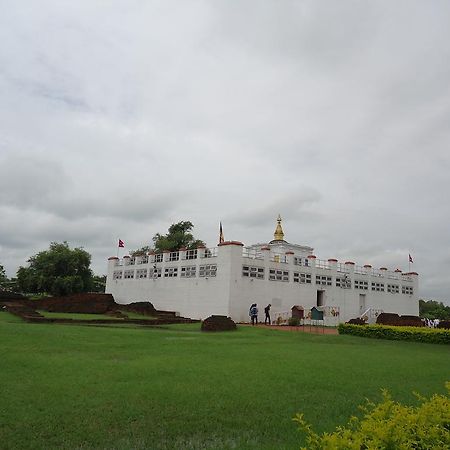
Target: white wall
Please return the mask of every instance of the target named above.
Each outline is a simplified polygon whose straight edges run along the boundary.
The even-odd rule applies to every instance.
[[[323,305],[339,307],[341,322],[360,316],[360,294],[365,295],[365,307],[401,314],[418,315],[418,277],[414,274],[406,276],[398,273],[367,270],[367,273],[355,273],[355,271],[363,272],[367,269],[356,269],[353,264],[339,265],[335,262],[321,262],[311,259],[309,267],[294,265],[294,255],[287,255],[287,263],[273,261],[274,252],[268,250],[262,251],[263,259],[258,259],[242,256],[242,245],[232,244],[218,247],[216,257],[169,262],[165,261],[156,265],[162,269],[162,277],[155,279],[150,278],[113,280],[113,271],[121,269],[130,269],[149,268],[153,266],[152,262],[130,266],[115,266],[117,259],[109,260],[106,292],[111,293],[118,303],[129,303],[135,301],[151,301],[157,309],[175,311],[186,317],[203,319],[213,314],[227,315],[239,322],[249,322],[248,312],[250,304],[257,303],[260,311],[259,319],[264,320],[264,307],[271,302],[272,317],[275,313],[290,311],[293,305],[302,305],[306,312],[316,305],[317,291],[324,290]],[[242,265],[264,268],[264,280],[242,277]],[[198,278],[198,267],[203,264],[217,264],[217,277]],[[289,282],[268,280],[270,268],[289,271]],[[345,270],[352,283],[352,289],[336,288],[336,277],[344,274],[338,270]],[[180,278],[180,268],[186,265],[197,265],[197,278]],[[293,271],[311,274],[312,284],[293,283]],[[316,274],[332,276],[332,286],[315,285]],[[164,278],[164,267],[178,267],[178,277]],[[354,289],[354,279],[368,281],[368,290]],[[371,282],[384,283],[386,292],[371,291]],[[400,285],[400,294],[387,293],[387,283]],[[414,287],[414,296],[401,294],[401,284]]]

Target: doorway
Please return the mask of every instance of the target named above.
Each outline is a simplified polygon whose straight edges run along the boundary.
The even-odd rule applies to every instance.
[[[322,307],[324,304],[324,291],[322,290],[318,290],[317,293],[316,302],[316,306],[318,307]]]

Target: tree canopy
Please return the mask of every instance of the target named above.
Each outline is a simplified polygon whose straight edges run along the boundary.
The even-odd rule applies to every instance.
[[[153,249],[151,247],[147,245],[148,246],[144,246],[136,250],[133,250],[129,252],[131,256],[141,256],[145,255],[150,251]]]
[[[0,282],[7,281],[6,273],[4,268],[0,263]]]
[[[153,237],[154,249],[157,252],[161,252],[165,250],[174,251],[178,250],[183,247],[189,249],[193,249],[200,245],[206,245],[203,241],[195,238],[191,232],[194,226],[191,221],[181,221],[170,226],[167,234],[163,235],[158,233]]]
[[[430,319],[450,320],[450,306],[446,306],[441,302],[430,300],[426,301],[421,299],[419,302],[419,316]]]
[[[81,292],[86,292],[91,290],[93,285],[93,275],[90,269],[91,255],[82,248],[78,248],[70,249],[68,242],[58,243],[52,242],[48,250],[42,251],[33,256],[28,261],[29,267],[20,267],[17,272],[17,282],[20,289],[24,292],[46,292],[55,295],[64,295]]]

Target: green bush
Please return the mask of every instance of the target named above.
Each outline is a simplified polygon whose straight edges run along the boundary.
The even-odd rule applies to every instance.
[[[291,326],[298,326],[300,323],[300,321],[298,317],[290,317],[288,321],[288,325]]]
[[[434,395],[428,399],[415,394],[419,400],[419,406],[407,406],[394,402],[387,391],[383,391],[383,399],[378,405],[368,401],[367,406],[361,408],[364,413],[363,418],[351,417],[346,427],[339,427],[332,433],[324,433],[320,435],[314,432],[311,426],[304,419],[303,414],[297,414],[293,420],[297,422],[301,431],[306,432],[308,447],[302,448],[311,450],[320,449],[346,450],[377,449],[450,449],[450,399],[448,395]],[[450,391],[450,383],[446,383],[447,390]]]
[[[450,330],[446,329],[437,329],[412,327],[379,325],[366,325],[364,326],[348,324],[340,324],[338,328],[340,334],[348,334],[371,338],[397,340],[403,340],[430,343],[445,344],[450,344]]]

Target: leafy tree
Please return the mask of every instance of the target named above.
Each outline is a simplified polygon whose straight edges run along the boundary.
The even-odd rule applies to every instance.
[[[139,249],[130,251],[130,255],[133,256],[141,256],[145,255],[150,251],[153,249],[149,246],[144,246]]]
[[[155,252],[160,252],[165,250],[174,251],[178,250],[182,247],[186,247],[188,249],[193,249],[200,245],[206,245],[203,241],[194,238],[193,234],[191,232],[194,226],[190,221],[182,221],[170,226],[167,234],[163,235],[157,233],[153,238]]]
[[[450,306],[445,306],[442,302],[438,302],[433,300],[426,301],[421,299],[419,302],[419,316],[430,319],[450,320]]]
[[[0,288],[8,290],[10,287],[11,282],[8,279],[6,275],[6,272],[3,266],[0,263]]]
[[[99,276],[95,275],[94,274],[92,281],[92,291],[95,292],[103,293],[105,292],[106,280],[106,275]]]
[[[0,283],[8,280],[6,276],[6,272],[3,266],[0,263]]]
[[[73,293],[91,291],[93,282],[93,275],[90,269],[91,255],[81,248],[70,249],[67,242],[60,243],[52,242],[48,250],[40,252],[28,259],[29,267],[20,267],[17,272],[17,280],[19,288],[25,292],[46,292],[56,295],[65,295]]]

